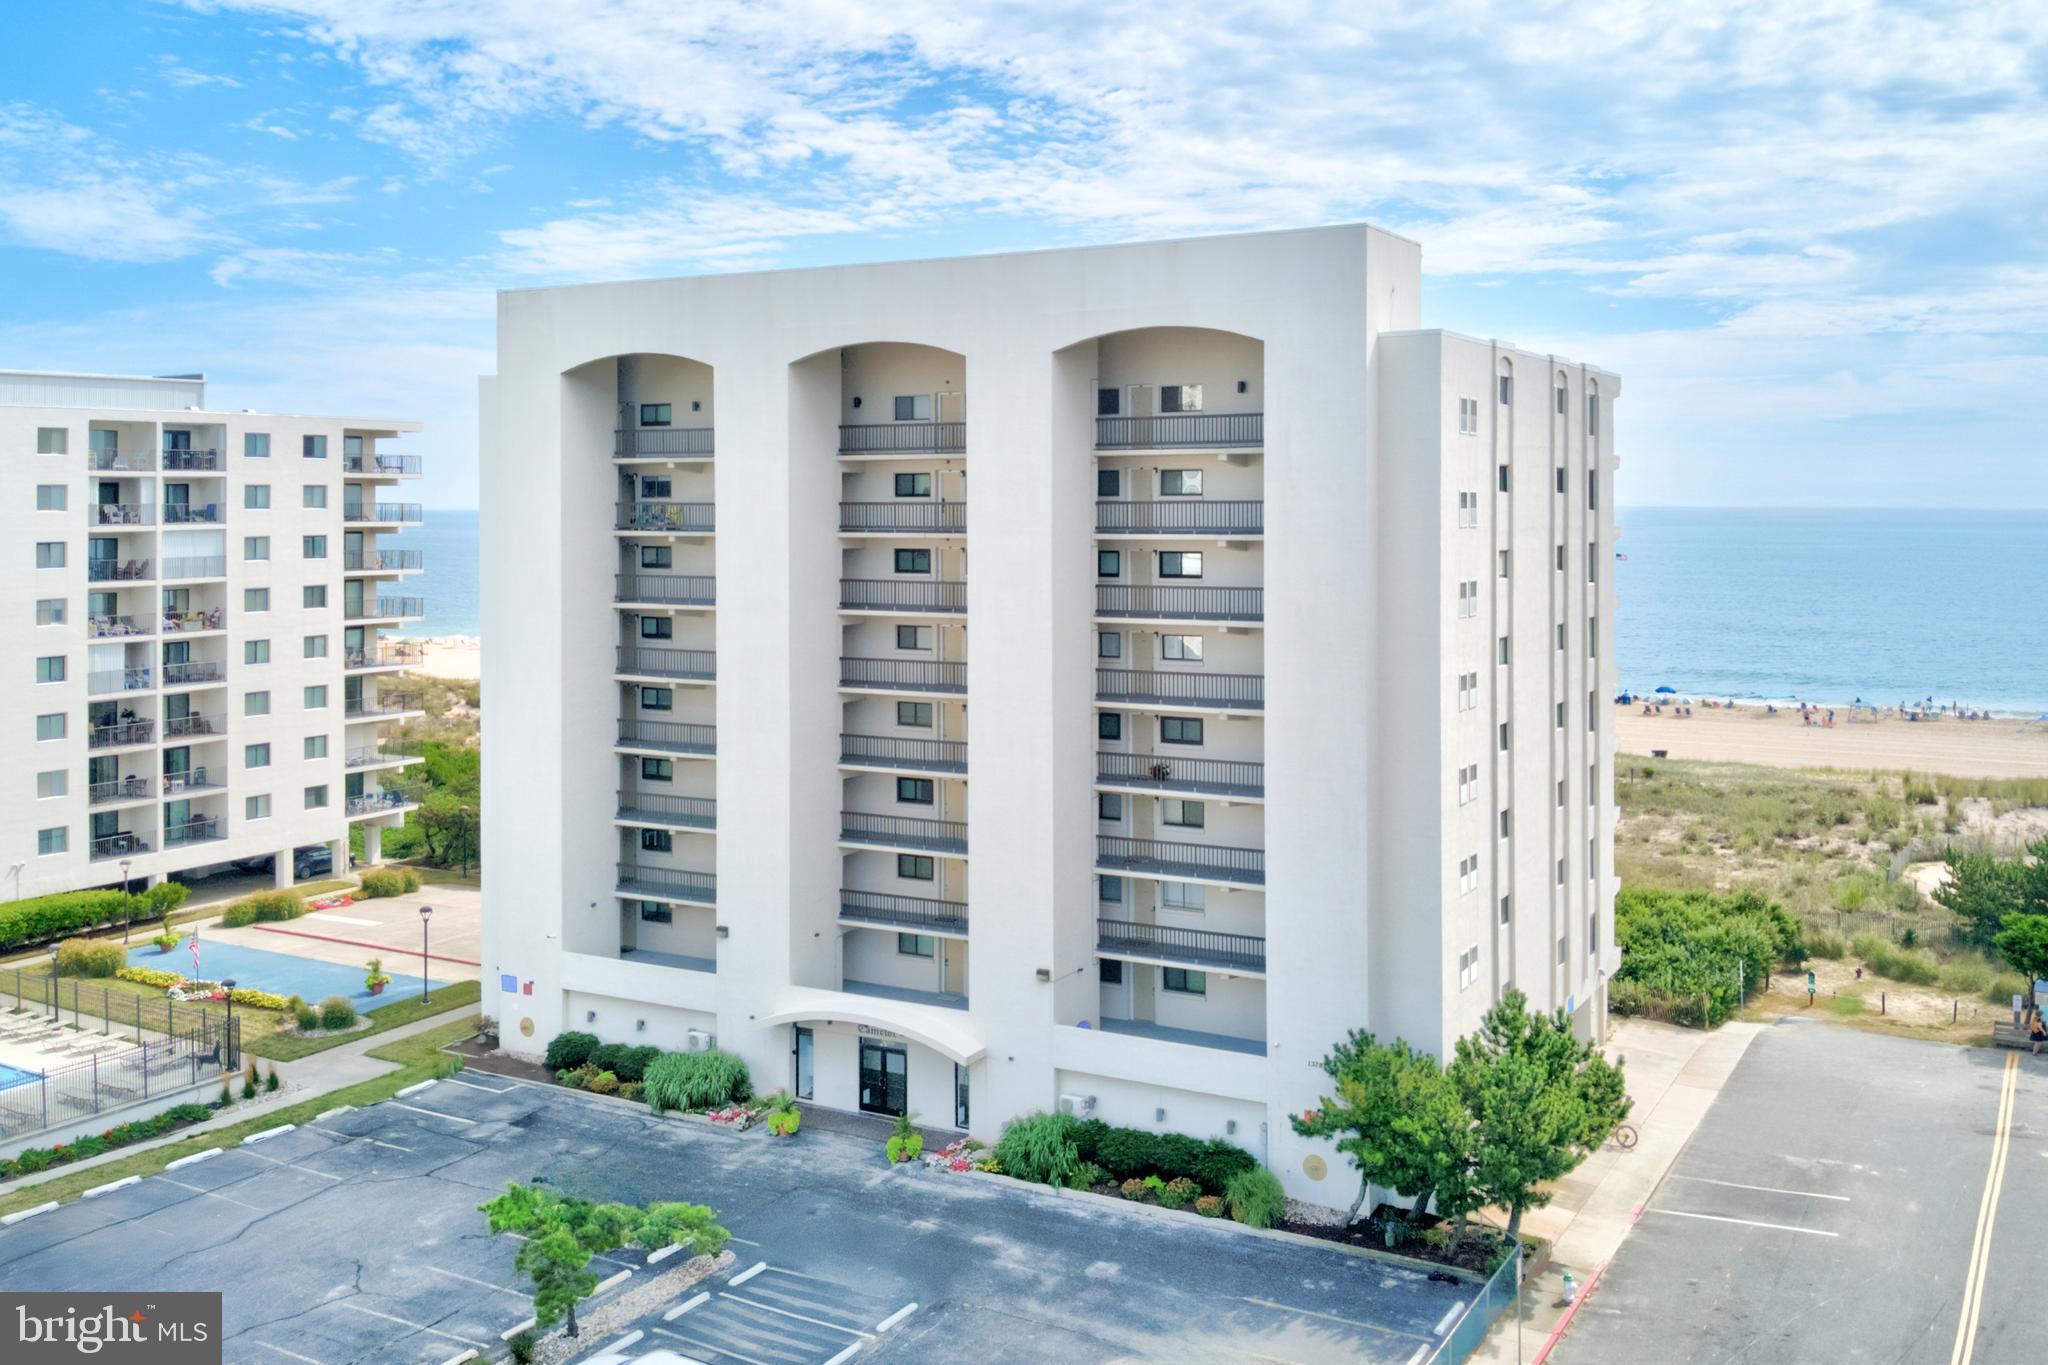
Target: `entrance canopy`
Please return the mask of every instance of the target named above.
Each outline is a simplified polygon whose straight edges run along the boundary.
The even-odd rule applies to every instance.
[[[863,1024],[893,1033],[930,1048],[960,1065],[970,1065],[984,1057],[985,1045],[963,1011],[814,988],[792,987],[776,996],[771,1010],[758,1016],[753,1022],[763,1025],[828,1021]]]

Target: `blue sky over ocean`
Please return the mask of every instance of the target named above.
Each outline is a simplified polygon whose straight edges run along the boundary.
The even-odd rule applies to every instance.
[[[205,372],[221,405],[421,417],[430,506],[475,505],[475,376],[491,369],[493,290],[583,280],[892,259],[1368,219],[1422,241],[1425,322],[1604,364],[1623,373],[1621,500],[1643,505],[2048,507],[2041,392],[2048,383],[2048,273],[2037,244],[2048,201],[2048,12],[2040,3],[1936,9],[1845,0],[1826,6],[1735,4],[1215,4],[1195,13],[1117,1],[859,6],[837,0],[84,0],[9,7],[0,76],[0,366]]]

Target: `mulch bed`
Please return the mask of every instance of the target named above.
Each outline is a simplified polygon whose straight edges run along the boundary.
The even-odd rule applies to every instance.
[[[463,1058],[466,1067],[492,1074],[550,1085],[556,1084],[554,1074],[543,1065],[506,1054],[480,1038],[473,1037],[446,1049]]]
[[[1423,1239],[1418,1229],[1399,1235],[1407,1229],[1407,1211],[1399,1207],[1382,1204],[1369,1216],[1348,1226],[1285,1219],[1275,1224],[1277,1229],[1313,1238],[1380,1251],[1388,1251],[1412,1259],[1439,1264],[1484,1275],[1495,1252],[1497,1234],[1481,1224],[1469,1222],[1456,1257],[1449,1256]],[[1390,1246],[1385,1232],[1389,1223],[1397,1227],[1397,1241]],[[1422,1224],[1424,1228],[1440,1225],[1443,1220],[1429,1219]]]

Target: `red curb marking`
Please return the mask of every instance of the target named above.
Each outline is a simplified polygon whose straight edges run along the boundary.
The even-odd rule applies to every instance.
[[[372,942],[279,927],[266,924],[249,926],[263,931],[345,945],[374,949],[384,953],[402,957],[410,955],[406,949],[389,944]],[[428,960],[449,962],[461,965],[480,968],[480,962],[437,954],[428,953]]]
[[[1578,1310],[1586,1301],[1609,1262],[1604,1261],[1594,1271],[1545,1341],[1531,1359],[1530,1365],[1542,1365],[1548,1355],[1570,1323]]]

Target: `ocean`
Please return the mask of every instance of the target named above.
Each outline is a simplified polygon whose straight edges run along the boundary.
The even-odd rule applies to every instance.
[[[1617,512],[1625,561],[1610,562],[1620,601],[1615,627],[1620,682],[1626,689],[1646,691],[1668,684],[1688,695],[1757,700],[1798,698],[1840,704],[1859,699],[1883,706],[1926,698],[2031,715],[2048,712],[2048,512],[1861,510],[1745,510],[1626,507]],[[428,616],[411,635],[480,635],[478,512],[429,510],[424,527],[406,533],[398,543],[424,550],[425,569],[406,590],[424,595]]]

